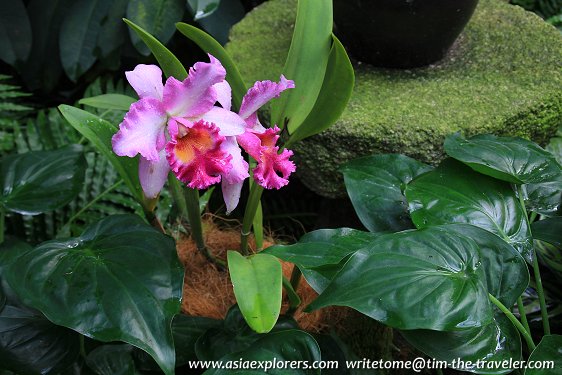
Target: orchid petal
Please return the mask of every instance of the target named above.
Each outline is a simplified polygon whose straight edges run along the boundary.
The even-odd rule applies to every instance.
[[[222,143],[220,149],[232,157],[231,162],[232,167],[227,173],[223,175],[223,181],[225,180],[231,184],[240,182],[244,180],[249,177],[249,166],[243,156],[240,148],[237,142],[235,137],[227,137]]]
[[[231,88],[228,82],[226,80],[213,85],[213,86],[217,94],[217,100],[223,108],[227,110],[231,110],[232,92]]]
[[[279,97],[280,94],[287,89],[295,87],[293,80],[288,80],[282,75],[281,75],[279,84],[271,81],[259,81],[255,83],[253,87],[248,90],[247,94],[243,98],[239,113],[242,118],[250,120],[248,126],[252,127],[254,124],[253,120],[249,117],[256,112],[261,107],[273,98]]]
[[[134,157],[139,153],[145,158],[150,161],[157,161],[159,158],[158,153],[164,146],[166,141],[165,134],[166,115],[162,107],[161,102],[153,98],[144,98],[132,104],[123,121],[120,125],[119,131],[113,136],[112,141],[113,150],[117,155],[122,156]]]
[[[237,136],[237,140],[240,145],[253,159],[259,160],[261,153],[261,141],[255,133],[249,132],[244,133],[244,134]]]
[[[278,189],[288,184],[289,183],[288,178],[290,174],[296,170],[294,163],[288,159],[293,155],[293,152],[289,150],[285,150],[280,154],[278,154],[278,146],[264,153],[258,165],[254,170],[254,177],[259,185],[260,185],[267,189]]]
[[[223,136],[234,136],[243,134],[246,130],[246,123],[239,115],[235,113],[220,107],[213,107],[199,118],[207,122],[210,122],[216,124],[220,130],[220,134]]]
[[[163,97],[162,71],[157,65],[148,65],[140,64],[135,67],[133,71],[129,71],[125,72],[126,78],[138,95],[140,99],[147,98],[153,98],[161,101]]]
[[[219,61],[210,55],[211,63],[197,62],[189,71],[189,75],[185,80],[181,82],[172,77],[168,78],[164,87],[163,96],[164,106],[168,114],[172,117],[195,117],[203,114],[212,108],[217,100],[217,93],[213,85],[225,80],[226,71]]]
[[[165,150],[163,149],[159,154],[159,159],[156,161],[150,161],[142,157],[139,160],[139,179],[145,196],[150,199],[156,198],[162,189],[167,179],[170,168],[167,160],[166,159]]]
[[[236,183],[229,183],[223,179],[221,186],[224,200],[226,205],[226,215],[230,214],[237,206],[239,202],[243,185],[243,181]]]

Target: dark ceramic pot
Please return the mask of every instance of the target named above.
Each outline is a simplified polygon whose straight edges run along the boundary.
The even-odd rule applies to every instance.
[[[361,61],[377,66],[396,68],[408,68],[424,66],[438,61],[444,57],[466,25],[473,13],[479,0],[333,0],[336,32],[352,56]]]

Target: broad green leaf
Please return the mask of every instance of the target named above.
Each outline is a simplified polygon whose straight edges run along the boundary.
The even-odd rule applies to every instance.
[[[152,53],[158,62],[163,72],[166,77],[174,77],[179,80],[184,80],[188,75],[187,71],[178,59],[157,39],[144,29],[128,19],[124,19],[124,21],[136,34],[144,43]]]
[[[352,94],[355,79],[353,67],[341,42],[333,35],[333,42],[323,83],[318,98],[311,111],[306,118],[294,131],[291,135],[290,142],[293,143],[321,132],[332,126],[338,119],[345,109]]]
[[[238,306],[234,305],[229,310],[221,327],[210,327],[197,341],[195,345],[195,351],[198,359],[206,361],[218,360],[231,353],[249,348],[260,338],[268,335],[258,334],[248,326]],[[280,316],[275,326],[270,333],[299,328],[297,324],[292,318],[284,316]]]
[[[105,58],[115,51],[125,43],[127,34],[127,30],[126,26],[123,22],[129,0],[115,0],[110,7],[106,17],[102,20],[101,27],[97,40],[96,47],[98,57]]]
[[[296,330],[286,330],[281,332],[269,333],[258,340],[249,348],[226,355],[220,360],[231,366],[241,359],[248,365],[253,361],[257,361],[270,363],[274,360],[281,361],[304,361],[310,364],[321,359],[320,349],[318,344],[312,336],[304,331]],[[235,374],[243,375],[254,374],[290,375],[313,374],[320,374],[320,369],[297,369],[287,366],[281,369],[275,368],[250,370],[243,367],[238,368],[210,369],[205,372],[204,375]]]
[[[30,23],[24,4],[22,0],[0,1],[0,59],[13,66],[21,63],[25,61],[30,53],[32,42],[32,36]]]
[[[3,158],[0,165],[0,188],[2,189],[0,197],[0,205],[9,210],[23,214],[32,215],[54,210],[65,205],[78,195],[82,188],[86,165],[82,147],[78,145],[72,145],[60,149],[47,151],[37,151],[21,154],[11,155]]]
[[[64,70],[69,78],[74,82],[89,69],[90,69],[97,59],[95,52],[96,43],[101,29],[101,21],[106,17],[113,0],[78,0],[73,3],[62,24],[59,36],[60,56]]]
[[[546,335],[541,341],[534,351],[531,354],[529,358],[529,362],[533,362],[537,365],[542,365],[543,368],[539,369],[526,368],[524,375],[562,375],[562,335]]]
[[[516,302],[519,296],[525,291],[529,284],[529,274],[527,265],[524,258],[520,255],[518,251],[506,242],[495,235],[485,230],[469,224],[452,224],[441,226],[446,230],[463,235],[474,240],[479,247],[480,251],[480,256],[486,276],[487,291],[507,306],[513,306]]]
[[[289,120],[288,127],[289,133],[293,133],[309,115],[317,100],[324,80],[329,59],[332,40],[333,17],[332,12],[332,2],[328,0],[300,0],[298,4],[296,21],[290,48],[282,73],[288,78],[295,82],[295,88],[285,93],[277,100],[272,102],[272,111],[271,124],[277,124],[282,129],[285,125],[285,119]]]
[[[437,168],[433,171],[420,176],[407,185],[405,192],[409,205],[412,220],[419,229],[435,225],[454,223],[468,223],[487,230],[497,235],[516,248],[530,262],[532,258],[532,241],[530,227],[523,210],[511,186],[507,183],[473,171],[468,167],[457,161],[448,158]]]
[[[41,311],[53,323],[70,328],[96,340],[104,342],[123,341],[143,349],[152,356],[167,375],[173,374],[175,361],[174,347],[171,329],[172,317],[179,313],[184,270],[177,257],[174,241],[146,224],[139,217],[132,215],[113,215],[88,227],[80,237],[45,242],[33,249],[16,255],[8,254],[14,260],[4,269],[3,276],[26,304]]]
[[[551,139],[549,143],[546,147],[545,149],[553,155],[560,165],[561,163],[562,165],[562,138],[560,133],[560,129],[559,127],[559,132],[557,136]]]
[[[97,96],[85,98],[79,100],[79,104],[86,105],[96,108],[128,111],[131,105],[138,100],[127,95],[117,94],[103,94]]]
[[[187,0],[188,4],[194,11],[194,20],[196,21],[209,16],[215,12],[218,8],[220,4],[220,0]]]
[[[282,299],[282,268],[280,262],[273,256],[261,253],[253,255],[247,258],[235,251],[228,251],[228,266],[237,302],[240,309],[248,325],[258,333],[265,333],[270,331],[274,326],[279,316]]]
[[[178,23],[176,26],[178,31],[198,45],[201,49],[217,58],[225,68],[227,72],[226,80],[228,81],[232,89],[232,95],[234,107],[237,109],[240,107],[242,100],[247,91],[246,86],[236,65],[228,53],[213,37],[201,30],[191,25],[183,23]]]
[[[137,201],[142,202],[145,197],[140,186],[138,175],[138,160],[126,157],[119,157],[114,153],[112,148],[111,139],[118,130],[116,126],[90,113],[74,107],[61,104],[58,108],[62,114],[70,124],[74,128],[94,145],[98,151],[106,157],[117,171]]]
[[[468,139],[463,138],[458,132],[447,137],[444,144],[444,149],[448,155],[466,164],[476,171],[498,179],[517,184],[537,183],[553,181],[562,176],[561,168],[554,156],[533,142],[521,138],[509,137],[500,137],[488,134],[474,136]]]
[[[490,305],[486,283],[486,276],[477,244],[471,238],[451,232],[444,227],[433,227],[425,229],[384,235],[375,240],[370,246],[358,251],[353,255],[320,296],[307,307],[307,312],[331,305],[348,306],[391,327],[406,329],[459,330],[490,324],[492,317],[492,309]]]
[[[502,365],[501,361],[517,361],[521,359],[521,339],[517,330],[503,313],[497,312],[492,322],[485,326],[459,331],[449,332],[422,330],[401,331],[402,334],[410,344],[430,357],[442,361],[446,361],[450,364],[457,363],[454,369],[481,374],[504,374],[511,373],[512,369]],[[471,366],[459,367],[459,358],[463,363],[472,362]],[[477,368],[478,360],[483,368]],[[488,365],[496,369],[487,369]]]
[[[533,238],[536,240],[540,240],[549,243],[558,247],[558,248],[562,248],[562,217],[553,217],[534,222],[531,227],[533,234]]]
[[[126,14],[127,18],[165,44],[170,40],[175,31],[174,24],[182,20],[184,14],[186,9],[185,0],[130,0]],[[142,36],[131,32],[130,35],[136,49],[142,54],[146,56],[150,53],[150,46],[143,43],[144,40]]]
[[[222,45],[225,45],[229,40],[229,33],[232,27],[243,19],[246,14],[246,10],[242,0],[229,0],[220,2],[218,9],[212,14],[207,17],[200,19],[197,21],[201,28],[208,33]],[[191,12],[195,13],[191,7]]]
[[[356,159],[344,165],[342,169],[347,191],[360,220],[370,232],[399,231],[413,227],[408,211],[408,205],[403,192],[407,184],[416,177],[431,170],[432,168],[406,156],[397,154],[380,154]]]
[[[530,210],[540,213],[540,214],[549,216],[554,215],[560,215],[560,209],[562,202],[562,177],[555,181],[536,184],[529,184],[524,186],[527,196],[525,200],[526,207]]]
[[[88,367],[98,375],[135,375],[136,373],[132,353],[133,348],[129,345],[125,344],[117,344],[115,345],[102,345],[91,351],[86,358],[86,363]]]

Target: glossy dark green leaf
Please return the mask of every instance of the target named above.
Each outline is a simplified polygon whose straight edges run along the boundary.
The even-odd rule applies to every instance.
[[[560,209],[562,204],[562,178],[555,181],[536,184],[529,184],[524,186],[527,196],[525,200],[525,203],[528,210],[534,211],[546,216],[561,215]]]
[[[495,235],[485,230],[469,224],[454,224],[441,226],[446,230],[460,234],[472,239],[478,245],[480,252],[480,256],[486,276],[486,281],[488,292],[498,299],[506,306],[513,306],[516,302],[519,296],[525,291],[529,284],[529,274],[527,265],[524,258],[519,253],[519,252],[506,242]]]
[[[543,337],[543,338],[539,344],[529,357],[529,362],[533,362],[537,365],[542,365],[543,368],[539,369],[534,369],[526,368],[524,375],[562,375],[562,335],[548,335]]]
[[[318,98],[311,111],[306,118],[294,131],[291,135],[290,142],[292,143],[322,132],[332,126],[339,118],[345,109],[352,93],[355,79],[353,67],[341,42],[333,35],[333,42],[323,83]]]
[[[197,21],[201,28],[204,30],[220,43],[221,45],[225,45],[229,40],[229,33],[232,27],[243,19],[246,14],[246,10],[242,0],[230,0],[226,1],[221,1],[217,10],[207,17],[200,19]],[[193,9],[190,9],[193,14]]]
[[[342,169],[348,194],[361,221],[370,232],[398,231],[414,227],[409,216],[407,202],[403,192],[407,184],[414,178],[433,169],[428,166],[406,156],[397,154],[380,154],[356,159],[344,165]]]
[[[215,12],[218,8],[220,4],[221,0],[187,0],[189,5],[194,11],[194,20],[196,21],[209,16]]]
[[[128,111],[131,105],[138,100],[127,95],[117,94],[103,94],[97,96],[85,98],[79,100],[79,104],[86,105],[96,108],[103,109],[107,109]]]
[[[113,151],[111,141],[112,136],[119,130],[116,126],[90,113],[74,107],[61,104],[58,108],[62,114],[70,124],[74,128],[94,145],[95,148],[109,160],[131,192],[131,193],[139,202],[143,202],[144,196],[139,182],[138,173],[138,159],[117,156]]]
[[[186,5],[185,0],[131,0],[128,6],[126,16],[133,22],[165,44],[170,40],[174,33],[175,29],[175,23],[181,21],[186,9]],[[150,49],[142,42],[142,37],[135,33],[130,33],[131,38],[135,47],[141,54],[146,55],[150,54]]]
[[[432,227],[422,230],[408,231],[381,236],[368,247],[358,251],[353,255],[320,296],[307,307],[308,312],[331,305],[348,306],[368,316],[394,328],[405,329],[457,330],[486,325],[492,321],[492,311],[488,297],[485,273],[477,244],[471,239],[448,230],[444,227]]]
[[[331,50],[333,21],[331,1],[317,1],[307,0],[298,2],[297,13],[293,35],[286,62],[282,72],[286,78],[295,81],[295,87],[282,95],[279,99],[272,102],[271,108],[272,112],[271,123],[284,127],[285,119],[289,119],[288,130],[292,134],[308,116],[316,103],[324,80]]]
[[[534,143],[521,138],[509,137],[500,137],[488,134],[474,136],[467,139],[456,133],[447,137],[444,144],[444,149],[448,155],[468,165],[476,171],[498,179],[517,184],[538,183],[552,181],[560,177],[562,173],[561,168],[553,155]]]
[[[55,374],[69,367],[78,358],[79,335],[75,332],[66,328],[54,325],[39,312],[21,304],[9,286],[3,281],[1,289],[5,290],[8,300],[4,308],[0,308],[0,368],[14,371],[18,374],[24,375],[49,374]],[[23,251],[30,246],[19,242],[16,251]],[[8,249],[3,246],[3,251]]]
[[[534,239],[544,241],[560,248],[562,248],[562,217],[554,217],[534,222],[531,227],[532,227],[533,237]]]
[[[247,89],[243,79],[236,65],[228,53],[213,37],[201,30],[191,25],[183,23],[178,23],[177,26],[178,31],[197,44],[201,49],[217,58],[225,68],[227,72],[226,80],[228,81],[232,89],[232,97],[235,108],[239,108],[241,104],[243,96],[247,93]]]
[[[100,31],[102,21],[107,15],[113,0],[79,0],[74,2],[62,24],[59,36],[60,56],[64,70],[69,78],[74,82],[89,69],[96,61],[95,49]]]
[[[502,361],[517,361],[521,359],[521,339],[517,330],[503,313],[498,312],[491,323],[486,326],[453,332],[447,332],[427,330],[414,330],[401,332],[409,343],[430,357],[442,361],[446,361],[450,364],[456,363],[455,369],[482,374],[504,374],[511,373],[512,369],[501,364]],[[463,363],[472,362],[471,366],[460,367],[459,358]],[[487,369],[486,367],[495,365],[495,369]],[[485,368],[476,368],[479,360],[480,366]]]
[[[206,361],[218,360],[226,355],[249,348],[261,337],[267,337],[263,334],[258,334],[248,326],[238,306],[234,305],[228,312],[221,327],[211,328],[206,331],[197,341],[195,345],[195,351],[198,359]],[[272,332],[277,332],[299,328],[292,318],[284,316],[280,316]]]
[[[109,9],[106,16],[102,21],[98,37],[95,51],[97,56],[101,58],[106,58],[124,44],[127,38],[127,28],[123,21],[129,0],[114,0]]]
[[[3,158],[0,165],[0,186],[2,190],[0,194],[0,205],[9,210],[23,214],[33,215],[53,210],[63,206],[72,200],[82,189],[86,165],[82,147],[78,145],[72,145],[60,149],[47,151],[38,151],[8,156]]]
[[[98,375],[134,375],[136,374],[134,361],[132,355],[133,347],[125,344],[118,344],[116,345],[103,345],[98,347],[89,353],[86,359],[87,366]]]
[[[206,375],[233,374],[245,375],[252,374],[290,375],[311,374],[320,374],[320,370],[292,368],[288,366],[281,369],[275,368],[271,368],[267,369],[259,368],[251,370],[247,367],[233,367],[239,364],[251,365],[252,361],[259,361],[263,363],[271,363],[275,358],[278,362],[285,361],[305,361],[309,364],[321,360],[321,356],[320,349],[317,343],[311,335],[303,331],[297,330],[286,330],[284,331],[271,333],[264,335],[249,348],[229,354],[220,359],[225,363],[225,367],[234,366],[230,368],[218,369],[210,369],[205,372]],[[258,366],[255,362],[254,366]]]
[[[228,267],[237,303],[248,325],[258,333],[265,333],[270,331],[275,325],[280,313],[282,298],[282,282],[283,276],[281,264],[274,256],[261,253],[246,257],[235,251],[228,251]]]
[[[174,241],[146,224],[139,217],[132,215],[114,215],[89,226],[80,237],[63,240],[48,241],[29,251],[18,254],[3,272],[3,276],[25,303],[41,311],[52,322],[75,330],[89,337],[103,342],[124,341],[145,350],[155,359],[166,374],[173,374],[175,356],[171,328],[172,317],[179,312],[184,271],[177,257]]]
[[[560,134],[560,127],[557,136],[551,139],[549,143],[546,147],[545,149],[549,152],[555,157],[559,164],[562,164],[562,134]]]
[[[0,1],[0,59],[13,66],[26,60],[30,52],[32,43],[32,34],[29,19],[24,4],[22,0]]]
[[[128,19],[124,19],[125,22],[147,47],[157,60],[163,72],[166,77],[174,77],[179,80],[184,80],[188,75],[187,71],[178,59],[157,39],[143,28]]]
[[[468,223],[485,229],[497,235],[513,246],[530,262],[532,255],[532,241],[530,227],[518,200],[511,186],[507,183],[473,171],[462,163],[448,158],[437,168],[433,171],[420,176],[407,185],[405,193],[408,201],[412,220],[418,228],[422,228],[435,225],[454,223]]]

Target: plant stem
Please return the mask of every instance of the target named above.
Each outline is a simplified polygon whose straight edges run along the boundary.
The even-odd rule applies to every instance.
[[[5,218],[5,211],[3,207],[0,207],[0,244],[4,242],[4,236]]]
[[[489,293],[489,298],[507,317],[514,325],[520,332],[526,341],[530,351],[533,351],[536,347],[530,334],[511,312],[511,311],[506,307],[498,300],[493,296]]]
[[[80,354],[84,360],[88,357],[87,356],[85,348],[85,337],[84,335],[80,335],[79,339],[80,349]]]
[[[545,297],[538,261],[537,255],[533,244],[532,250],[532,254],[533,269],[537,291],[539,298],[544,334],[546,335],[550,335],[550,327]],[[526,209],[524,199],[524,193],[522,185],[517,185],[517,190],[519,197],[520,203],[524,213],[528,224],[530,225],[529,218]]]
[[[205,244],[199,204],[199,191],[195,189],[185,188],[185,200],[188,217],[191,230],[191,236],[196,244],[197,248],[205,257],[208,260],[216,265],[221,269],[225,269],[225,262],[216,258],[210,253]]]
[[[521,296],[520,296],[517,301],[518,309],[521,319],[521,321],[527,332],[531,333],[531,331],[528,322],[524,306]]]
[[[441,368],[437,368],[436,371],[437,374],[439,375],[443,375],[443,370]]]
[[[182,193],[182,188],[179,182],[174,175],[170,173],[168,177],[168,183],[173,200],[177,207],[180,214],[182,220],[188,220],[188,213],[187,208],[186,199]]]
[[[294,290],[296,291],[298,288],[302,274],[299,268],[295,265],[294,264],[293,269],[291,275],[291,284]]]
[[[293,287],[291,283],[287,278],[283,276],[283,286],[287,293],[287,296],[289,300],[289,308],[287,311],[287,315],[292,316],[293,316],[298,307],[301,303],[300,297],[298,295]]]
[[[250,233],[254,217],[258,208],[263,190],[263,187],[255,183],[251,185],[249,197],[246,205],[242,228],[241,233],[241,246],[240,250],[243,255],[249,255],[248,246],[248,237]]]

